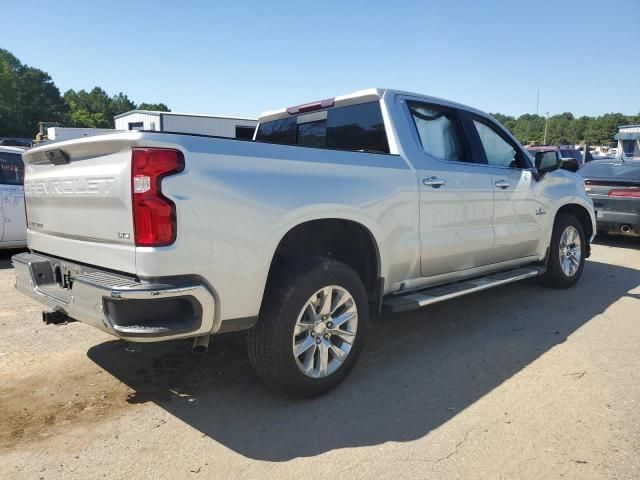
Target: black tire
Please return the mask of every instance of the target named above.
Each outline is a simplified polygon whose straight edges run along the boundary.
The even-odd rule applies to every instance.
[[[556,219],[549,248],[547,263],[547,269],[544,275],[540,277],[541,282],[546,285],[555,288],[568,288],[574,285],[580,279],[585,263],[585,256],[587,245],[583,227],[577,218],[571,214],[561,213]],[[568,275],[564,272],[561,264],[560,247],[561,238],[563,234],[568,227],[572,227],[576,229],[580,238],[581,252],[579,266],[573,275]]]
[[[249,360],[257,376],[267,385],[281,394],[296,397],[311,397],[323,394],[334,388],[346,378],[354,366],[361,352],[364,343],[369,316],[367,295],[362,281],[353,269],[340,262],[325,258],[314,257],[300,262],[292,267],[283,266],[272,277],[266,290],[257,324],[248,332],[247,343]],[[319,290],[330,285],[335,285],[346,289],[350,294],[357,309],[357,328],[356,335],[348,355],[342,364],[333,373],[321,378],[312,378],[304,374],[297,365],[292,346],[294,328],[299,314],[312,295]]]

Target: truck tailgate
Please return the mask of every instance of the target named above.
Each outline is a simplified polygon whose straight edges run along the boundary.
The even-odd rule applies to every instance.
[[[135,247],[133,235],[133,224],[131,190],[131,141],[125,138],[108,135],[46,145],[24,152],[23,157],[25,164],[25,192],[29,247],[33,250],[89,264],[135,274]],[[51,160],[51,152],[57,150],[57,157]]]

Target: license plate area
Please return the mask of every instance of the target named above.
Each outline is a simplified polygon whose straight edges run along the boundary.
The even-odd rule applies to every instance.
[[[67,268],[63,269],[60,264],[55,262],[48,258],[32,255],[28,264],[35,289],[40,293],[60,303],[67,304],[71,302],[71,290],[73,282],[73,278],[72,269]]]
[[[54,266],[54,277],[57,285],[64,289],[71,290],[72,288],[75,277],[79,275],[79,267],[72,267],[62,262],[61,264]]]
[[[76,277],[96,270],[94,269],[60,259],[49,257],[38,256],[37,261],[30,262],[30,266],[33,278],[38,287],[55,287],[61,290],[71,291]]]

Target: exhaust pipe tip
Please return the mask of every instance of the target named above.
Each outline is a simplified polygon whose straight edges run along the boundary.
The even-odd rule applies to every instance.
[[[195,337],[192,349],[193,354],[200,355],[204,354],[208,351],[208,347],[210,338],[210,335],[202,335],[204,336]]]
[[[623,224],[625,225],[621,225],[620,230],[623,233],[630,233],[632,230],[631,226],[627,224]]]

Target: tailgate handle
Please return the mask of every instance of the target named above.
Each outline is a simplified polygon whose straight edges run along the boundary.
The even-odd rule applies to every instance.
[[[54,150],[49,150],[44,152],[45,156],[49,161],[51,163],[55,165],[61,165],[70,163],[70,158],[68,154],[64,151],[60,149],[56,149]]]

